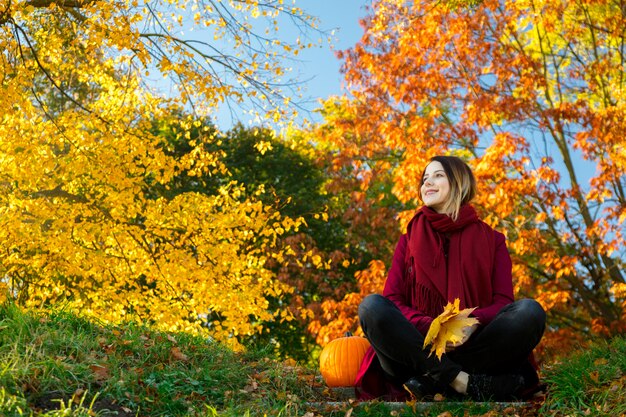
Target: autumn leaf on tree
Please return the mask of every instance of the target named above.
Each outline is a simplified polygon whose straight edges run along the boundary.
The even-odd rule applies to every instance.
[[[463,330],[479,322],[475,317],[469,317],[469,315],[475,308],[467,308],[460,311],[460,301],[457,297],[453,303],[449,302],[445,307],[443,312],[437,317],[432,322],[424,342],[424,348],[431,344],[430,354],[435,353],[440,360],[445,351],[447,342],[456,343],[461,342],[464,336]]]

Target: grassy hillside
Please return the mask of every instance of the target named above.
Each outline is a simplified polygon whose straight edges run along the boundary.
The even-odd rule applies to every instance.
[[[276,361],[267,357],[267,352],[235,353],[202,338],[183,334],[167,334],[136,325],[112,326],[92,322],[68,313],[26,314],[10,304],[0,307],[0,415],[8,417],[19,416],[255,416],[307,417],[388,415],[395,416],[429,415],[468,416],[489,413],[516,415],[625,415],[626,407],[619,398],[626,388],[626,340],[622,339],[596,346],[560,364],[555,364],[545,371],[551,392],[547,400],[526,406],[503,406],[494,411],[494,405],[443,402],[427,408],[420,404],[397,405],[374,402],[360,404],[349,401],[338,401],[322,383],[316,370],[302,367],[291,361]]]

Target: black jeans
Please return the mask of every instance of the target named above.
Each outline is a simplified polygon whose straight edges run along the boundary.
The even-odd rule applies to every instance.
[[[382,368],[392,379],[402,382],[414,376],[428,375],[441,385],[446,386],[455,379],[459,372],[493,374],[513,373],[525,363],[528,357],[541,338],[545,328],[546,315],[544,309],[533,299],[521,299],[502,308],[491,323],[479,328],[468,341],[451,352],[443,355],[440,360],[435,354],[429,355],[429,350],[423,350],[424,337],[404,316],[394,303],[381,295],[375,294],[366,297],[360,305],[358,311],[361,327],[376,353]]]

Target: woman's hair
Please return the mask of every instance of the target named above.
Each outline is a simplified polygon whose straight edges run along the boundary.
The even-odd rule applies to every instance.
[[[460,158],[453,156],[436,156],[431,159],[429,163],[435,161],[441,163],[450,185],[450,193],[449,198],[444,207],[443,211],[451,216],[453,220],[456,220],[461,206],[470,202],[476,194],[476,180],[469,166]],[[423,183],[425,168],[421,177],[421,183]]]

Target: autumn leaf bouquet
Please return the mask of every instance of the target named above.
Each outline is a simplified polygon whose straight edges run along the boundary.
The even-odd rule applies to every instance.
[[[445,307],[443,312],[433,320],[424,341],[424,350],[429,345],[431,346],[430,350],[430,354],[435,353],[440,360],[449,345],[456,346],[465,341],[471,331],[472,327],[479,323],[478,319],[469,316],[475,308],[467,308],[460,311],[460,301],[457,297],[453,303],[449,302]]]

